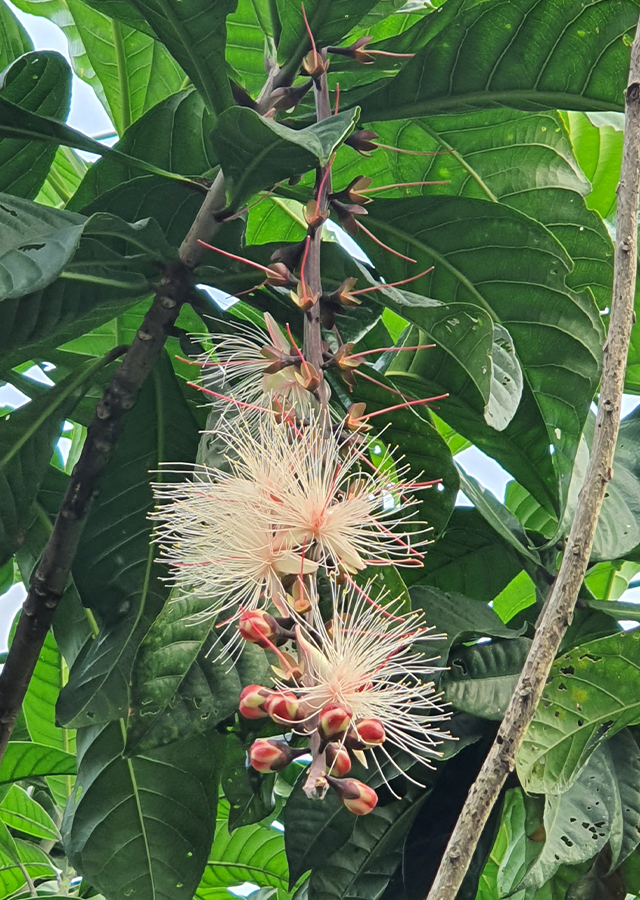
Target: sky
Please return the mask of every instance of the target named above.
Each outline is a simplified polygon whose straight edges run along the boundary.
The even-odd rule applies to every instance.
[[[70,114],[67,121],[69,125],[93,137],[113,132],[113,126],[91,87],[82,81],[74,73]],[[456,460],[485,487],[492,491],[499,500],[503,501],[505,489],[511,477],[499,464],[473,446],[457,455]],[[66,39],[60,29],[51,22],[41,17],[26,14],[7,2],[28,31],[37,50],[56,50],[69,59]],[[12,620],[24,597],[24,588],[20,585],[16,585],[0,599],[0,651],[6,649],[8,635]],[[0,388],[0,407],[18,407],[28,399],[14,388],[8,385]],[[640,397],[624,395],[622,415],[627,415],[640,404]],[[46,374],[37,366],[26,374],[37,380],[48,382]],[[640,587],[627,592],[622,599],[640,602]],[[457,505],[472,505],[461,493],[458,498]],[[69,442],[63,437],[61,447],[64,452]]]

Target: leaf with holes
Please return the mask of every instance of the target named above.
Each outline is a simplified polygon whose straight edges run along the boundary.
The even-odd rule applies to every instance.
[[[521,637],[515,640],[503,641],[494,639],[490,642],[459,648],[448,657],[447,668],[439,680],[439,688],[444,691],[444,699],[456,709],[487,719],[500,721],[503,717],[513,692],[531,644],[528,638]]]
[[[617,634],[579,645],[557,659],[553,665],[542,699],[530,724],[516,760],[518,775],[525,789],[533,793],[560,794],[569,789],[595,749],[625,726],[640,722],[640,633],[634,631]]]
[[[65,847],[72,865],[81,871],[101,893],[116,900],[123,900],[134,891],[139,900],[171,900],[179,889],[191,897],[200,881],[213,835],[217,797],[215,773],[216,745],[223,738],[210,739],[199,736],[133,759],[123,759],[124,723],[117,722],[83,729],[79,741],[79,766],[75,791],[66,809],[61,830]]]
[[[622,110],[629,61],[629,39],[637,25],[637,4],[631,0],[612,3],[607,0],[566,0],[559,8],[554,0],[518,0],[508,3],[478,3],[473,0],[448,0],[439,28],[426,45],[393,80],[364,100],[363,117],[368,121],[380,119],[411,118],[459,110],[484,109],[502,105],[522,109]],[[569,72],[565,63],[569,57],[578,63]],[[470,56],[475,64],[468,65]]]

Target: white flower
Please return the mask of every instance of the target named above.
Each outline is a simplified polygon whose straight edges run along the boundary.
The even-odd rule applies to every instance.
[[[447,735],[439,731],[436,724],[449,717],[438,702],[432,681],[424,679],[437,671],[414,646],[431,630],[425,624],[421,612],[402,614],[399,601],[383,605],[386,595],[382,594],[375,599],[370,596],[370,584],[365,590],[353,586],[341,590],[333,585],[334,612],[328,625],[324,623],[316,603],[310,624],[299,621],[296,630],[302,676],[297,687],[281,682],[280,689],[293,691],[307,711],[307,719],[311,720],[328,704],[337,704],[350,712],[357,731],[357,720],[376,719],[385,727],[386,739],[380,750],[388,755],[384,744],[389,742],[422,762],[439,755],[436,747]]]

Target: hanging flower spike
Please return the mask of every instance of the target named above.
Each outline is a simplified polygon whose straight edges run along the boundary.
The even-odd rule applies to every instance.
[[[380,752],[388,756],[387,745],[393,745],[428,766],[430,759],[440,756],[436,746],[449,736],[438,729],[438,724],[448,718],[438,701],[432,682],[424,679],[437,671],[414,647],[429,631],[420,612],[402,613],[400,601],[389,603],[384,593],[370,598],[370,584],[359,593],[353,586],[340,589],[332,582],[334,612],[329,624],[325,623],[316,604],[311,625],[300,621],[296,628],[296,633],[302,679],[300,685],[291,689],[311,717],[316,713],[320,718],[327,707],[348,710],[353,719],[344,744],[349,748],[351,735],[373,755]],[[362,722],[362,735],[357,724]]]
[[[328,47],[327,52],[349,57],[362,64],[371,64],[375,62],[375,56],[383,56],[397,58],[411,58],[416,54],[410,53],[396,53],[388,51],[370,49],[366,50],[367,45],[374,39],[370,36],[366,36],[359,39],[351,45],[347,47]]]

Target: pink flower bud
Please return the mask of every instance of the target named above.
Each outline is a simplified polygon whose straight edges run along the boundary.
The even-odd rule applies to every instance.
[[[251,766],[259,772],[278,772],[286,768],[293,759],[303,751],[295,751],[282,741],[271,739],[256,739],[249,749],[249,758]]]
[[[356,815],[364,815],[370,813],[377,806],[378,798],[376,792],[369,786],[353,778],[339,779],[327,775],[327,780],[331,786],[336,792],[340,801],[348,810]]]
[[[341,777],[347,775],[351,768],[351,759],[349,753],[345,747],[333,743],[329,743],[326,748],[327,771],[336,776]]]
[[[318,730],[322,738],[329,740],[344,735],[347,731],[351,723],[352,715],[345,707],[337,703],[330,703],[325,705],[319,714],[318,721]]]
[[[363,718],[355,722],[355,730],[360,740],[364,743],[365,747],[371,747],[381,745],[385,740],[386,736],[384,726],[380,720],[372,718]]]
[[[253,610],[251,611],[242,611],[238,628],[240,634],[246,641],[256,644],[264,649],[271,647],[278,632],[278,627],[274,618],[270,615],[260,610]]]
[[[270,696],[271,692],[262,686],[258,685],[249,685],[243,689],[240,696],[239,711],[244,718],[251,719],[257,719],[267,717],[268,715],[264,708],[264,703]]]
[[[281,691],[272,693],[265,703],[264,708],[268,715],[276,722],[280,724],[291,724],[299,720],[302,716],[300,708],[300,702],[293,692]]]

